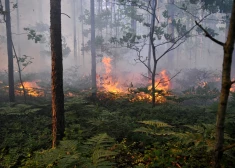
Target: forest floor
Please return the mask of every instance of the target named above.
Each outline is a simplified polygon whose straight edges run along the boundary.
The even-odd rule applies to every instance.
[[[107,167],[130,168],[152,167],[153,168],[184,167],[203,168],[211,166],[212,154],[214,142],[215,131],[214,131],[217,106],[217,101],[211,101],[209,97],[202,97],[201,94],[192,98],[186,97],[182,97],[159,104],[157,104],[153,109],[151,104],[143,101],[131,102],[126,97],[117,97],[113,94],[108,94],[99,98],[95,101],[91,101],[87,94],[82,93],[75,96],[65,98],[65,117],[66,127],[64,139],[56,149],[51,149],[51,103],[49,99],[41,98],[28,98],[26,104],[18,102],[13,104],[5,103],[0,103],[0,167],[22,167],[26,168],[31,167],[53,167],[70,168],[74,167],[95,168]],[[234,143],[235,139],[235,124],[234,120],[235,112],[235,94],[232,95],[228,110],[228,117],[226,120],[226,140],[225,145]],[[223,162],[224,168],[235,167],[235,150],[230,150],[225,152]],[[211,103],[204,103],[207,101]]]

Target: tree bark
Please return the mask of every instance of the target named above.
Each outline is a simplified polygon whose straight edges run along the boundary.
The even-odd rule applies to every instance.
[[[134,18],[136,14],[135,7],[134,6],[134,2],[131,2],[131,7],[132,5],[131,10],[132,10],[131,23],[131,29],[132,29],[134,34],[136,34],[136,20]]]
[[[222,77],[222,87],[220,95],[219,105],[217,115],[216,127],[215,150],[214,163],[213,167],[216,168],[221,168],[221,162],[223,154],[224,133],[224,128],[226,112],[230,88],[232,83],[230,77],[232,60],[232,56],[234,48],[235,34],[235,0],[233,2],[232,14],[231,15],[229,30],[226,42],[223,47],[224,47],[224,56],[223,60]]]
[[[95,34],[95,21],[94,4],[94,0],[90,0],[90,5],[91,21],[91,54],[92,60],[91,58],[92,62],[91,64],[92,66],[91,70],[92,82],[92,98],[96,98],[97,87],[96,86],[96,51]]]
[[[52,72],[51,76],[52,84],[52,148],[56,147],[57,144],[60,139],[61,141],[64,136],[65,125],[64,122],[64,103],[63,82],[63,66],[62,49],[61,28],[61,0],[50,0],[50,19],[51,25],[50,29],[51,39],[51,48],[52,68]]]
[[[155,48],[156,48],[154,44],[154,32],[155,24],[156,12],[156,8],[157,4],[156,0],[152,0],[152,17],[151,24],[150,35],[150,39],[152,50],[153,62],[154,62],[152,74],[152,105],[154,108],[155,104],[155,100],[156,102],[155,95],[156,90],[155,85],[155,80],[156,72],[157,62]]]
[[[11,25],[10,7],[10,5],[9,0],[5,0],[5,5],[6,15],[5,15],[7,38],[7,43],[8,59],[8,74],[9,90],[9,100],[10,102],[14,102],[15,100],[14,83],[14,68],[13,59],[12,42]]]
[[[76,16],[76,0],[73,0],[73,3],[70,4],[72,4],[73,18],[73,28],[74,42],[74,62],[76,66],[77,64],[77,32],[75,31],[77,31]]]
[[[172,21],[173,23],[174,17],[174,7],[173,9],[174,0],[168,0],[168,11],[169,15],[168,22],[167,30],[168,34],[172,36],[173,39],[174,37],[174,27]],[[174,66],[174,51],[169,51],[167,55],[168,55],[168,65],[171,70]],[[171,45],[171,44],[170,42],[168,45],[168,49]]]
[[[19,4],[18,0],[16,0],[17,6],[17,34],[20,34],[20,19],[19,8]],[[20,39],[20,35],[18,35],[17,44],[18,48],[17,46],[18,50],[18,56],[21,57],[21,46]]]
[[[83,35],[84,27],[84,23],[82,19],[81,27],[82,31],[81,29],[82,33],[81,32],[82,40],[82,48],[83,48],[82,52],[82,56],[83,58],[82,57],[83,61],[83,68],[85,72],[85,60],[84,45],[84,33]],[[80,1],[81,11],[81,15],[83,15],[83,0]]]

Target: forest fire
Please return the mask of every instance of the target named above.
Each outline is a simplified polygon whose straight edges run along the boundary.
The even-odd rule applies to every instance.
[[[108,57],[103,57],[102,62],[104,66],[104,71],[106,71],[102,74],[97,76],[97,80],[98,90],[115,94],[122,95],[131,95],[129,100],[132,102],[137,101],[146,101],[151,102],[152,100],[151,89],[152,91],[151,81],[147,82],[150,84],[149,85],[144,91],[140,91],[143,89],[139,89],[132,86],[132,82],[129,87],[121,83],[117,78],[113,77],[112,71],[112,67],[111,63],[112,59]],[[166,70],[164,70],[160,72],[155,81],[156,92],[155,94],[156,102],[158,103],[162,103],[166,101],[166,100],[165,96],[169,94],[168,91],[170,88],[170,79],[168,75]]]
[[[160,72],[157,79],[156,78],[155,83],[156,92],[155,94],[156,102],[160,103],[164,103],[166,100],[166,95],[169,95],[168,90],[169,92],[170,86],[170,79],[168,75],[167,74],[166,70],[164,70]],[[147,101],[151,102],[152,100],[152,95],[150,93],[152,89],[152,85],[148,86],[148,93],[143,92],[137,93],[136,97],[133,98],[132,101]]]
[[[27,95],[34,97],[40,97],[44,96],[44,91],[40,89],[42,88],[39,86],[38,86],[37,82],[40,82],[36,80],[37,81],[33,81],[29,82],[30,81],[23,82],[24,87]],[[19,87],[20,91],[16,91],[18,92],[15,94],[22,95],[23,93],[23,88],[21,84],[19,84]]]
[[[99,90],[103,91],[117,94],[118,93],[127,93],[127,88],[122,88],[124,87],[120,86],[119,82],[114,80],[112,76],[112,67],[111,63],[112,59],[109,57],[104,57],[102,60],[103,66],[104,64],[105,72],[102,76],[98,76],[97,79],[97,83]]]

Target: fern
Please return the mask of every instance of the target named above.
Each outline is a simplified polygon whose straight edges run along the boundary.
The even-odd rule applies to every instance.
[[[113,167],[114,163],[111,162],[107,159],[116,155],[116,152],[110,150],[109,148],[115,143],[114,139],[109,136],[105,133],[104,134],[100,134],[93,137],[87,140],[88,141],[84,144],[86,145],[85,149],[88,149],[86,150],[91,151],[90,159],[90,163],[86,163],[86,166],[90,167],[101,168],[109,167]]]
[[[73,167],[77,165],[80,157],[80,155],[77,151],[77,141],[67,140],[65,141],[61,141],[59,146],[55,149],[46,150],[39,152],[35,152],[35,155],[32,160],[27,161],[25,165],[25,167],[35,167],[33,166],[40,168],[49,167],[53,167],[55,166],[61,168],[68,168]]]
[[[155,120],[150,120],[148,121],[139,121],[139,123],[144,124],[144,126],[136,129],[135,128],[134,132],[138,132],[145,133],[149,135],[159,136],[163,136],[172,135],[176,133],[168,129],[174,127],[164,122],[159,121]]]
[[[158,128],[171,127],[173,127],[168,124],[157,120],[150,120],[148,121],[139,121],[139,123],[143,123],[142,124],[154,126]]]

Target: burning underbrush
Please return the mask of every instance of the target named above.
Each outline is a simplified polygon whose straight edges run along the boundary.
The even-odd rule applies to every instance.
[[[110,57],[103,57],[101,63],[97,68],[97,97],[100,101],[123,99],[132,102],[137,102],[141,101],[146,102],[152,102],[152,91],[151,80],[148,78],[138,73],[124,72],[120,71],[118,68],[114,68],[114,63]],[[221,81],[219,77],[221,75],[213,75],[213,73],[208,71],[195,69],[190,69],[181,73],[172,81],[168,72],[165,70],[160,71],[156,76],[155,84],[156,90],[154,95],[155,97],[155,103],[164,103],[175,97],[188,96],[187,98],[196,97],[209,97],[214,98],[218,97],[219,92],[218,91]],[[64,91],[65,97],[75,97],[79,95],[88,96],[91,90],[91,75],[81,75],[79,67],[71,67],[70,69],[66,69],[64,73]],[[24,82],[23,82],[27,97],[34,98],[51,98],[51,88],[50,73],[42,73],[40,74],[28,74],[23,77]],[[0,78],[0,97],[5,96],[4,101],[8,96],[8,87],[7,76],[4,72]],[[16,79],[18,82],[15,86],[15,92],[16,96],[24,96],[23,88],[20,82]],[[232,87],[230,91],[234,91]]]
[[[151,102],[152,100],[152,96],[151,89],[152,91],[151,81],[146,78],[146,77],[139,75],[127,74],[129,73],[123,74],[118,74],[118,75],[114,73],[112,67],[112,62],[111,64],[112,59],[109,57],[103,57],[102,61],[102,65],[104,65],[99,69],[100,73],[97,77],[97,82],[99,94],[98,93],[98,98],[101,100],[105,98],[114,99],[121,98],[125,98],[130,99],[128,100],[132,102],[139,101],[144,101]],[[156,103],[162,103],[166,102],[166,96],[170,96],[170,92],[169,91],[171,88],[170,79],[168,75],[166,70],[162,70],[158,75],[156,80],[155,83],[156,91],[155,93]]]

